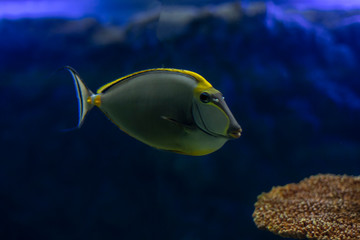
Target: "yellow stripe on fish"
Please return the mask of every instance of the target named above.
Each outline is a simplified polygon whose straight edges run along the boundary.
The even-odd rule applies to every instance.
[[[196,91],[201,91],[208,88],[211,88],[212,86],[207,80],[200,75],[194,72],[186,70],[175,69],[171,68],[155,68],[153,69],[149,69],[136,72],[125,76],[106,84],[98,89],[97,92],[98,94],[103,92],[107,90],[107,89],[123,80],[133,77],[136,77],[137,75],[149,72],[160,71],[164,71],[187,74],[193,77],[197,80],[199,84],[198,85],[196,89]]]

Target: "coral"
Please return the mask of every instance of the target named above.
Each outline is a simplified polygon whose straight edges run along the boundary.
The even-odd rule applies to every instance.
[[[344,175],[319,174],[305,179],[297,184],[290,184],[278,187],[273,187],[271,191],[260,195],[255,205],[255,210],[253,214],[254,221],[259,229],[268,230],[283,237],[316,239],[321,240],[331,240],[360,239],[360,177],[356,177]]]

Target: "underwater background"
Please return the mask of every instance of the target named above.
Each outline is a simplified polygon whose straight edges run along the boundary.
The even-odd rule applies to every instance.
[[[282,238],[257,229],[251,217],[258,195],[274,186],[295,182],[314,174],[325,173],[360,175],[360,3],[349,1],[342,4],[335,1],[262,1],[160,0],[86,1],[0,0],[0,75],[1,125],[0,198],[0,239],[109,239],[233,240],[266,240]],[[223,93],[232,112],[242,127],[243,133],[239,139],[230,141],[215,153],[201,157],[185,156],[153,149],[123,133],[97,109],[91,111],[81,129],[66,131],[76,126],[78,118],[77,100],[71,76],[67,72],[56,70],[67,65],[74,67],[92,91],[114,79],[144,69],[162,67],[186,69],[199,73]]]

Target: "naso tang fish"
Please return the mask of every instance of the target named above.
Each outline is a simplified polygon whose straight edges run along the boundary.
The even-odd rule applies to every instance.
[[[191,71],[166,68],[151,69],[137,72],[115,80],[99,88],[95,94],[85,85],[76,71],[70,67],[64,67],[71,73],[75,83],[79,102],[79,117],[78,128],[82,125],[86,114],[93,106],[97,106],[112,122],[129,135],[146,144],[158,149],[167,150],[186,155],[204,155],[214,152],[223,146],[226,141],[240,137],[242,129],[235,119],[224,100],[222,94],[200,75]]]

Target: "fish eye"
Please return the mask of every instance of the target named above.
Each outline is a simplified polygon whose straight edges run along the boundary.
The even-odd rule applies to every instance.
[[[210,94],[206,92],[204,92],[200,94],[200,99],[203,103],[207,103],[210,102],[211,96],[210,98]]]

